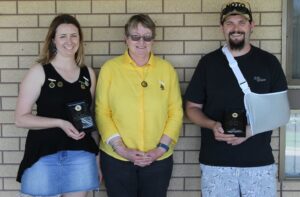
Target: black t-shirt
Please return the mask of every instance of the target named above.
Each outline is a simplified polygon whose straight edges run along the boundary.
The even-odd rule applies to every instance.
[[[71,83],[65,80],[59,75],[51,64],[47,64],[42,66],[45,72],[45,81],[41,89],[40,96],[36,102],[37,106],[37,115],[39,116],[57,118],[68,120],[68,115],[66,109],[66,104],[71,102],[84,101],[90,106],[92,102],[92,97],[90,92],[91,82],[89,73],[87,67],[82,67],[80,70],[80,75],[77,81]],[[64,150],[83,150],[98,154],[98,148],[95,142],[91,136],[87,134],[82,140],[75,140],[67,136],[63,130],[59,128],[48,128],[50,129],[29,130],[26,141],[24,156],[19,169],[17,179],[20,182],[23,171],[33,165],[40,157],[56,153],[56,152]]]
[[[200,60],[185,94],[185,100],[200,104],[203,104],[203,112],[210,118],[217,121],[222,122],[224,110],[241,109],[245,110],[243,100],[244,95],[233,72],[229,66],[226,58],[221,49],[221,48],[206,55]],[[267,165],[274,163],[271,146],[270,146],[272,131],[266,132],[253,136],[240,145],[234,146],[230,145],[225,142],[216,141],[211,130],[203,127],[202,130],[200,155],[199,162],[207,165],[220,166],[245,167],[251,167]],[[240,69],[248,83],[252,92],[259,93],[266,93],[287,90],[287,83],[283,71],[279,62],[276,57],[271,54],[251,45],[251,50],[246,54],[235,58],[237,61]],[[272,113],[271,115],[265,118],[272,118]]]

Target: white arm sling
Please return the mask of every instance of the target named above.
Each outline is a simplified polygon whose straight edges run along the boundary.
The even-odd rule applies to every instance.
[[[289,120],[290,115],[290,111],[288,99],[287,90],[278,92],[263,94],[258,94],[251,91],[246,80],[240,70],[237,62],[234,58],[226,45],[224,45],[222,50],[225,55],[234,74],[244,94],[244,103],[247,115],[248,123],[250,124],[252,135],[272,130],[286,124]]]

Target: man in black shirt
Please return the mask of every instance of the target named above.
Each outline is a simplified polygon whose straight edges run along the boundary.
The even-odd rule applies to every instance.
[[[240,87],[234,74],[231,69],[225,56],[220,48],[206,55],[200,60],[185,94],[186,106],[186,112],[189,119],[202,128],[201,147],[199,160],[202,173],[201,183],[202,197],[213,197],[218,196],[227,197],[250,196],[266,196],[271,197],[276,196],[276,169],[270,143],[271,139],[272,131],[268,131],[252,136],[248,135],[251,133],[249,125],[246,125],[246,137],[237,137],[232,134],[228,134],[224,133],[224,115],[228,111],[236,110],[239,111],[245,111],[243,99],[244,95]],[[267,93],[281,91],[287,89],[287,83],[283,71],[279,62],[273,55],[250,44],[250,36],[254,26],[252,15],[249,3],[236,0],[223,6],[220,19],[220,24],[229,50],[236,60],[241,71],[249,85],[252,92],[259,93]],[[272,118],[272,113],[270,116],[264,118]]]

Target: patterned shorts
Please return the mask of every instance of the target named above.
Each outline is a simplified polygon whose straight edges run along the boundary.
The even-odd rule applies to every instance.
[[[202,172],[201,183],[202,197],[267,197],[276,197],[276,168],[275,164],[259,167],[248,167],[244,168],[238,167],[225,167],[211,166],[200,164],[201,174]]]

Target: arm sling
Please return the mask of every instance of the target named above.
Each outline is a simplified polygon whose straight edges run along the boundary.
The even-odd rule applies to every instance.
[[[222,50],[226,57],[230,67],[232,70],[244,94],[244,103],[246,111],[248,124],[250,124],[252,135],[272,130],[286,124],[289,120],[290,115],[290,111],[288,99],[287,90],[273,93],[259,94],[252,92],[248,84],[240,70],[237,62],[234,58],[226,45],[224,45]]]

